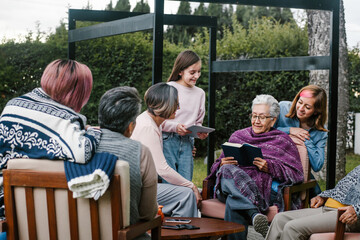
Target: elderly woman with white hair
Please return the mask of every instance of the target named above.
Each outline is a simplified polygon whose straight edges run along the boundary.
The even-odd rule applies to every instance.
[[[266,213],[270,205],[277,205],[282,212],[283,206],[282,190],[285,186],[289,186],[303,181],[303,174],[302,167],[298,151],[295,144],[288,135],[283,132],[273,128],[280,111],[278,101],[270,95],[259,95],[253,100],[252,107],[252,112],[250,118],[252,126],[247,128],[236,131],[230,137],[229,142],[242,144],[247,143],[258,147],[262,149],[263,158],[253,158],[253,166],[240,166],[234,157],[225,157],[223,152],[212,166],[210,175],[206,179],[212,179],[216,178],[215,193],[215,197],[226,204],[225,217],[226,221],[236,222],[245,225],[246,229],[245,232],[229,235],[230,239],[246,239],[248,223],[252,222],[254,229],[265,237],[268,229],[267,217],[261,213]]]

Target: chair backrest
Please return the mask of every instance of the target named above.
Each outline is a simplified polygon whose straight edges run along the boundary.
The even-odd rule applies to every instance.
[[[307,149],[305,144],[303,140],[302,140],[298,137],[294,135],[290,134],[290,138],[292,139],[296,146],[298,150],[302,164],[304,176],[304,181],[308,181],[310,178],[311,168],[308,155]]]
[[[29,159],[16,159],[9,161],[7,170],[4,170],[5,212],[8,224],[8,239],[117,239],[119,230],[125,227],[129,226],[130,212],[130,199],[129,166],[127,162],[123,161],[117,161],[113,178],[108,191],[97,201],[90,199],[73,199],[72,194],[68,189],[62,161],[39,160]]]

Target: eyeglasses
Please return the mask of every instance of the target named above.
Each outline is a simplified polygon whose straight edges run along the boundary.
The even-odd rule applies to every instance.
[[[258,119],[261,121],[259,122],[265,122],[267,118],[269,118],[273,119],[273,118],[272,116],[258,115],[254,114],[250,114],[250,116],[249,114],[250,120],[255,121]]]

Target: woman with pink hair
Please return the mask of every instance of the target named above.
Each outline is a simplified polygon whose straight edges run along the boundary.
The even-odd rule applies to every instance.
[[[18,158],[28,158],[60,160],[66,160],[81,163],[86,163],[93,155],[99,142],[101,131],[90,127],[86,128],[86,117],[79,113],[82,108],[87,102],[90,96],[92,85],[92,74],[89,68],[85,65],[73,60],[60,60],[58,59],[50,63],[45,69],[41,78],[41,88],[36,88],[32,91],[22,96],[10,100],[5,107],[0,117],[0,170],[5,169],[9,159]],[[0,217],[4,217],[4,207],[0,207]],[[3,197],[2,187],[1,185],[0,196],[0,203]],[[0,179],[2,186],[2,173]]]

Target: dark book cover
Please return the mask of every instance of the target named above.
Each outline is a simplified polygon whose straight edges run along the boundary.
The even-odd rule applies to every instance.
[[[225,157],[234,157],[235,160],[237,160],[239,165],[245,166],[249,166],[253,165],[253,162],[254,158],[258,157],[263,158],[263,156],[260,148],[246,143],[242,144],[233,143],[225,142],[222,146],[222,147]]]

